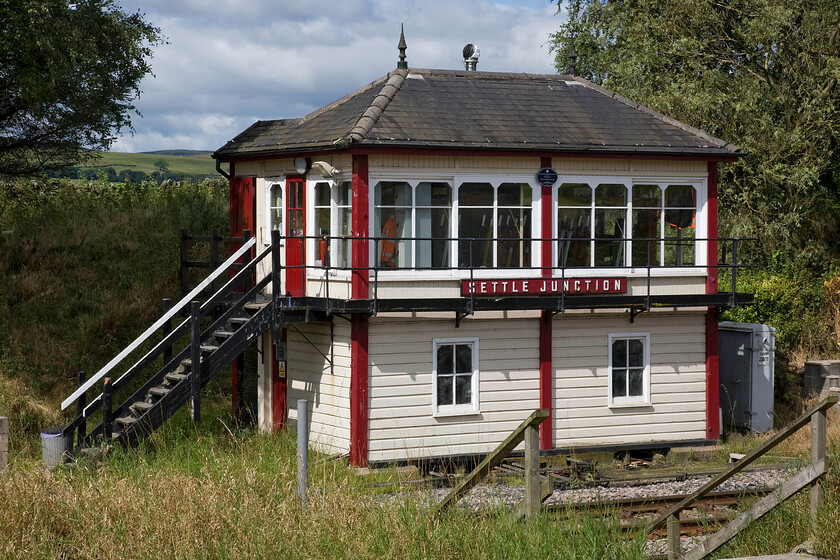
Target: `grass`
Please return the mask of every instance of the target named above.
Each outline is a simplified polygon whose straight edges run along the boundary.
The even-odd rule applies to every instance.
[[[209,420],[191,433],[165,428],[137,450],[117,451],[102,463],[86,462],[74,468],[47,472],[32,465],[15,467],[5,478],[0,478],[0,500],[13,506],[0,509],[0,555],[4,558],[220,558],[506,558],[531,556],[594,559],[642,559],[642,541],[623,542],[616,521],[580,517],[571,522],[546,516],[524,523],[512,522],[505,512],[485,517],[457,509],[441,517],[430,515],[427,501],[419,494],[397,502],[385,502],[369,491],[367,479],[359,478],[341,461],[310,454],[310,499],[304,511],[297,497],[295,443],[293,433],[235,435]]]

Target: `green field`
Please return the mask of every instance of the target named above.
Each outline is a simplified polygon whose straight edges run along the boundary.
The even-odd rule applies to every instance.
[[[215,161],[211,156],[211,152],[184,150],[164,151],[140,153],[111,152],[97,152],[97,158],[80,167],[80,169],[113,167],[118,172],[122,170],[142,171],[148,174],[160,170],[159,165],[160,160],[166,161],[169,172],[190,175],[203,175],[209,177],[215,177],[219,176],[215,168]],[[221,167],[227,172],[229,167],[225,164]]]

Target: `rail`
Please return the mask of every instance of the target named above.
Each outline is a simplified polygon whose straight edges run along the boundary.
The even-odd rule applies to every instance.
[[[833,390],[824,399],[765,442],[748,453],[731,467],[713,478],[696,491],[656,518],[647,528],[648,533],[665,523],[667,527],[668,549],[668,560],[700,560],[730,540],[742,530],[806,486],[811,486],[811,520],[816,523],[818,510],[821,504],[823,493],[819,480],[824,474],[826,469],[826,424],[827,410],[838,402],[838,392]],[[683,555],[681,551],[679,514],[684,510],[745,468],[810,422],[811,424],[811,463],[768,495],[714,534]]]
[[[737,280],[739,271],[756,266],[738,261],[744,242],[754,242],[753,238],[611,238],[535,238],[529,239],[511,238],[357,237],[320,235],[309,236],[279,237],[282,242],[299,244],[302,253],[310,256],[305,263],[285,261],[284,268],[287,274],[297,274],[302,280],[319,278],[323,282],[326,298],[336,291],[329,286],[358,272],[365,273],[371,284],[370,298],[374,315],[380,308],[380,282],[398,272],[439,272],[463,281],[495,280],[489,271],[509,271],[517,279],[526,277],[527,271],[540,278],[565,282],[580,277],[582,273],[591,272],[595,277],[632,271],[635,278],[643,278],[647,285],[643,297],[634,299],[634,306],[646,310],[659,303],[652,294],[653,279],[665,275],[659,271],[675,270],[674,276],[690,274],[716,276],[720,270],[727,276],[720,279],[722,285],[728,282],[729,290],[715,290],[715,299],[732,308],[745,301],[737,295]],[[352,251],[364,250],[373,262],[363,266],[353,265]],[[546,244],[551,244],[552,264],[535,264]],[[467,301],[466,311],[469,315],[475,310],[476,294],[462,294]],[[559,308],[553,311],[565,312],[567,300],[565,290],[558,292]],[[707,263],[707,248],[711,248],[718,257]],[[588,243],[582,252],[574,253],[575,243]],[[607,266],[602,257],[608,253],[612,255]],[[690,299],[678,305],[691,305]],[[596,252],[601,264],[596,266]],[[705,305],[698,300],[694,305]]]

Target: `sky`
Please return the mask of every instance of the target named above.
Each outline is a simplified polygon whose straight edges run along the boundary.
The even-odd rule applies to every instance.
[[[154,76],[148,76],[140,83],[141,95],[134,103],[142,116],[132,116],[134,134],[124,130],[110,150],[132,152],[177,149],[215,150],[257,120],[301,117],[373,81],[396,68],[400,23],[404,23],[409,68],[464,69],[462,49],[469,42],[480,48],[479,71],[554,73],[553,57],[549,50],[549,35],[561,24],[556,5],[548,0],[119,0],[118,5],[128,13],[140,12],[168,41],[155,48],[151,64]]]

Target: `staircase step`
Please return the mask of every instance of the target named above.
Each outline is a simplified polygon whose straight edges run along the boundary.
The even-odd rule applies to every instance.
[[[148,393],[157,396],[161,397],[167,395],[170,391],[170,389],[165,387],[157,386],[158,387],[153,387],[149,389]]]
[[[243,308],[249,311],[253,311],[255,312],[259,311],[269,304],[271,300],[259,300],[247,303],[243,305]]]
[[[214,331],[213,336],[217,338],[230,338],[235,333],[231,331],[228,331],[224,330]]]
[[[134,417],[130,416],[126,416],[124,417],[120,417],[115,420],[116,423],[126,426],[130,425],[136,422],[138,420]]]
[[[177,383],[181,381],[187,377],[187,375],[181,373],[171,372],[164,376],[164,379],[168,381],[173,383]]]
[[[229,323],[233,326],[239,325],[240,326],[245,324],[249,322],[251,318],[247,317],[232,317],[228,319]]]
[[[186,368],[191,369],[192,363],[191,358],[186,358],[179,363]],[[199,362],[200,364],[204,362],[203,358],[201,358]]]
[[[146,412],[153,407],[154,404],[143,401],[139,401],[132,404],[129,408],[137,413],[142,414]]]
[[[202,352],[210,353],[215,351],[218,350],[219,346],[218,345],[202,344],[200,348]]]

